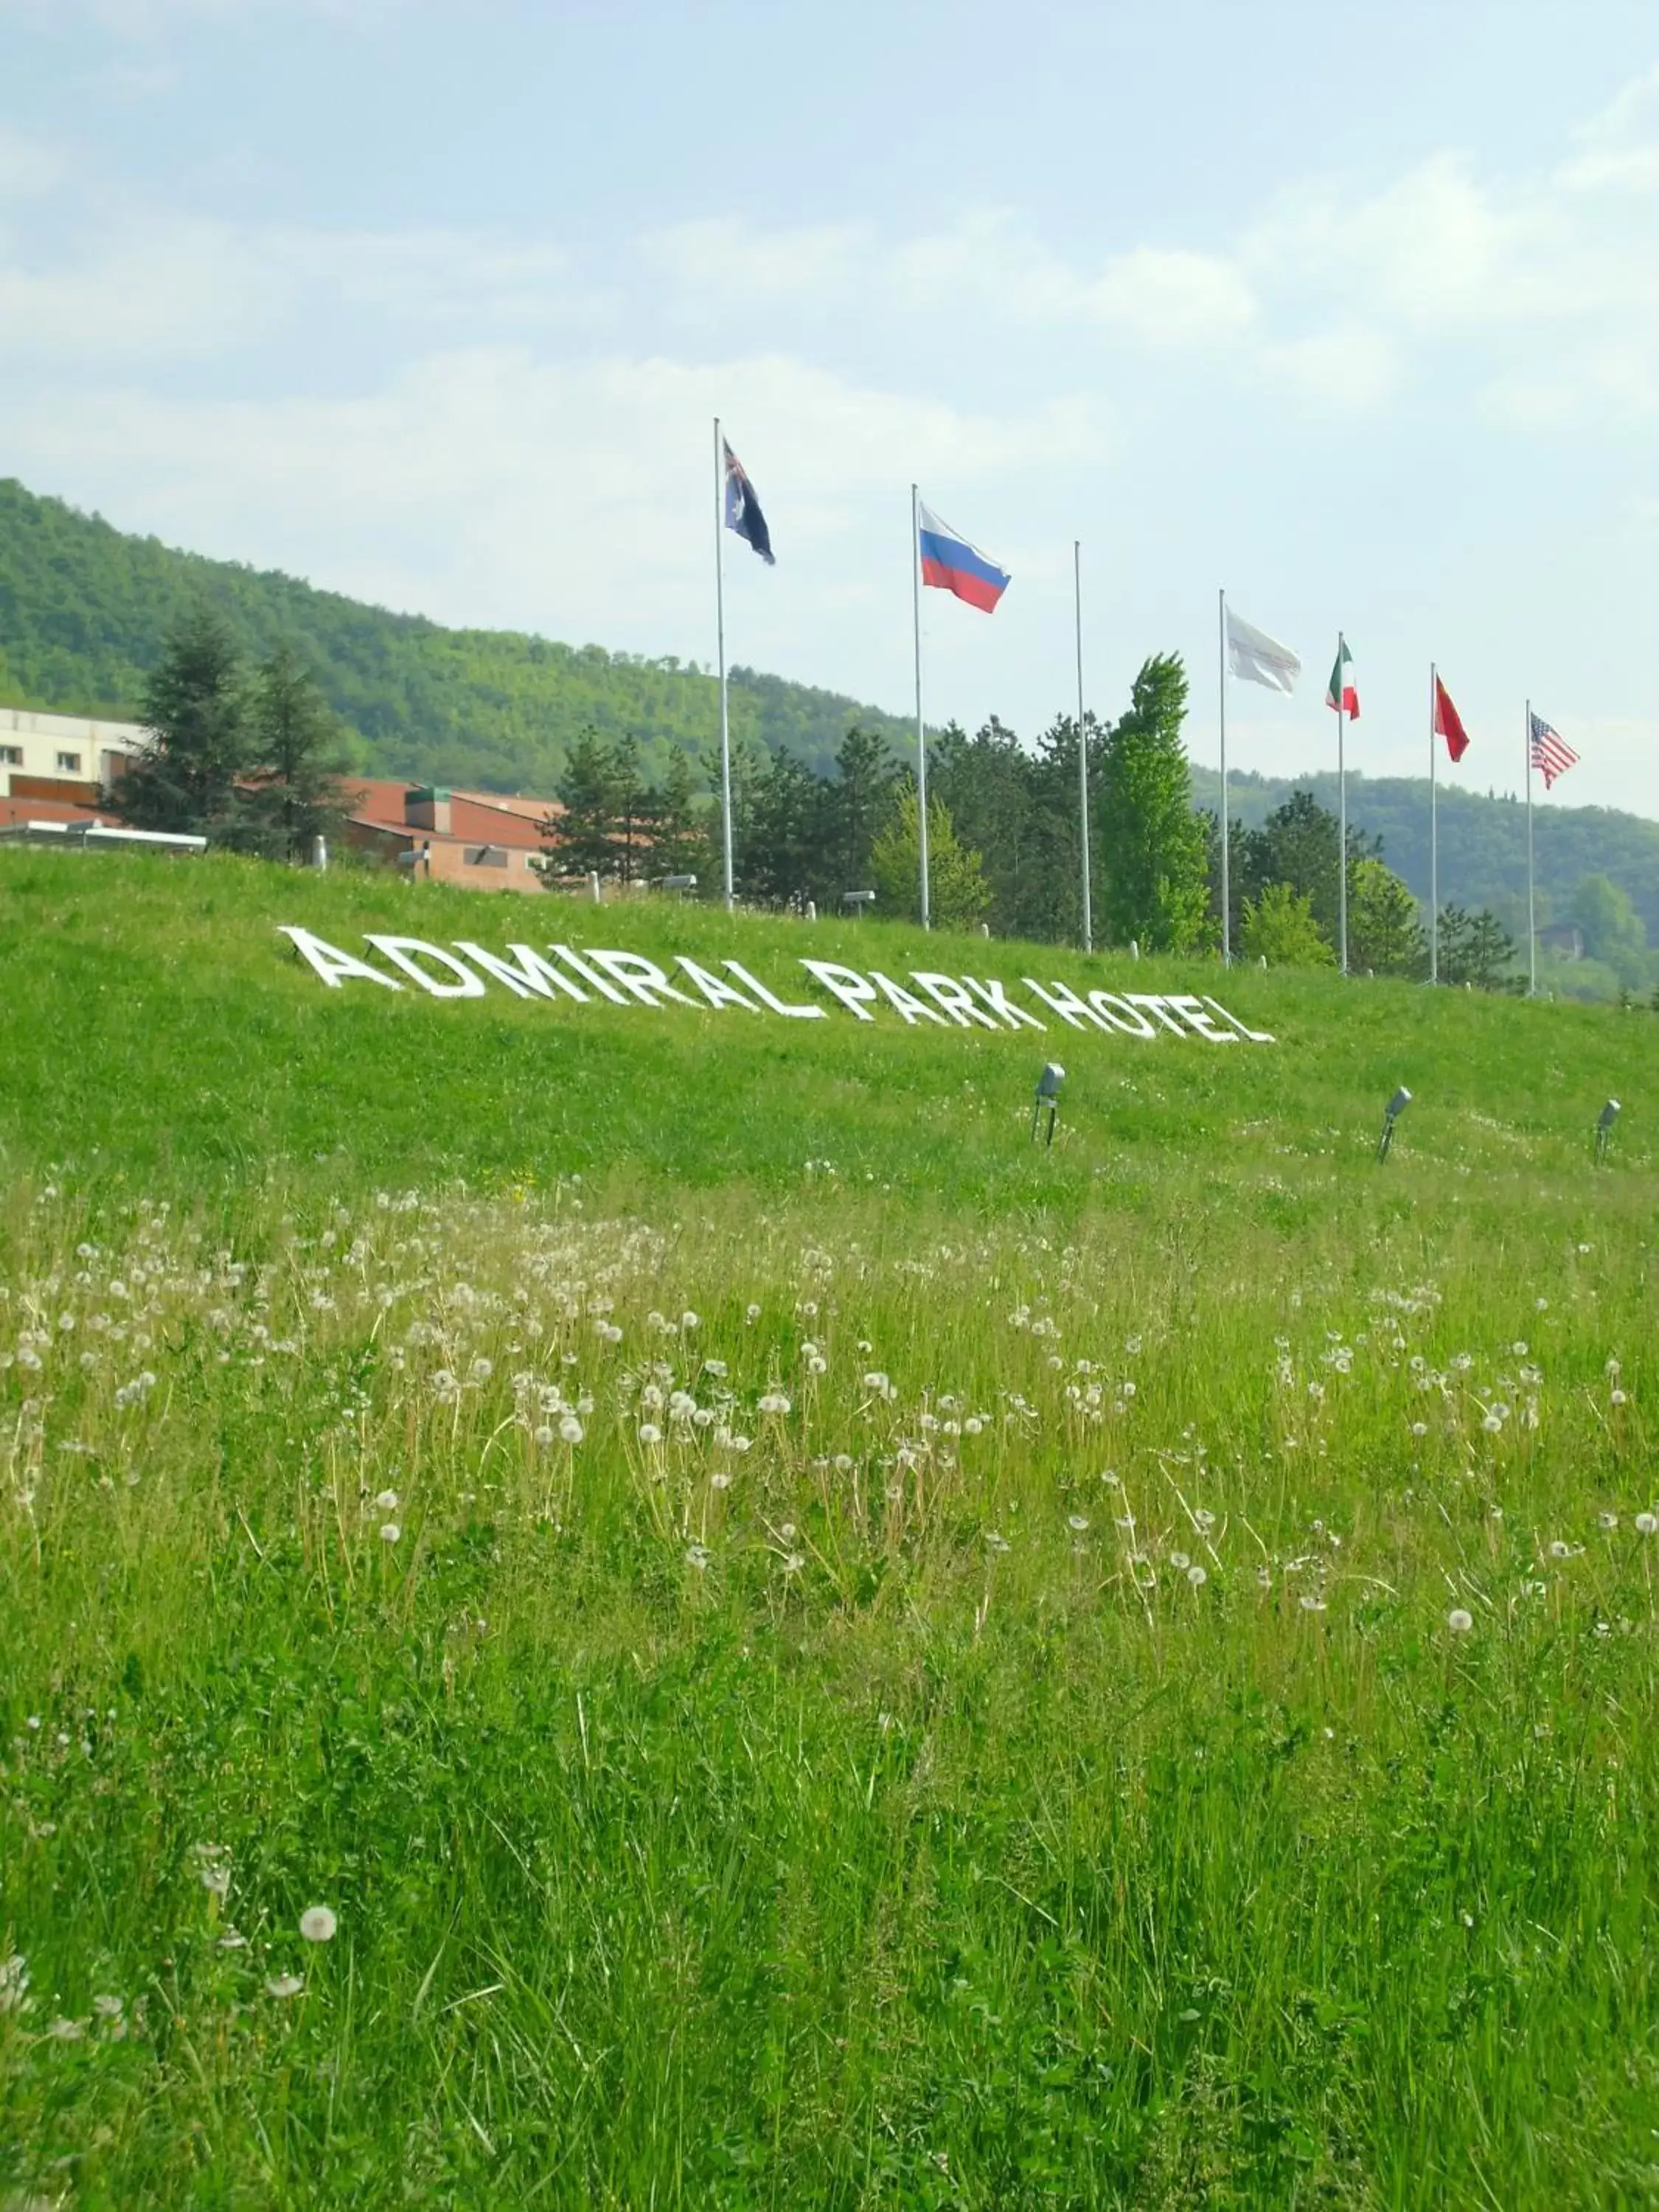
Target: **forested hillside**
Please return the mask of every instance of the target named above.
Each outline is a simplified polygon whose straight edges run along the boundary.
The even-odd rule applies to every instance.
[[[505,790],[550,791],[582,728],[637,737],[645,773],[659,777],[677,745],[708,749],[718,743],[717,686],[708,672],[671,659],[652,660],[513,633],[448,629],[422,618],[391,614],[285,576],[174,550],[0,479],[0,703],[130,718],[170,624],[185,607],[205,599],[227,615],[249,651],[260,655],[283,637],[296,644],[314,667],[330,703],[358,736],[363,770]],[[738,668],[730,686],[733,733],[825,769],[851,723],[902,738],[905,723],[835,694]]]
[[[1563,805],[1559,790],[1547,800],[1535,791],[1534,841],[1539,924],[1572,921],[1585,879],[1603,875],[1626,893],[1652,941],[1659,944],[1659,823],[1618,810]],[[1524,927],[1526,896],[1526,811],[1516,798],[1494,798],[1442,784],[1438,798],[1439,887],[1441,899],[1471,909],[1488,907],[1517,933]],[[1430,891],[1430,788],[1427,778],[1369,778],[1349,772],[1347,791],[1349,820],[1369,836],[1382,838],[1387,862],[1425,902]],[[1339,802],[1334,773],[1280,779],[1236,773],[1230,777],[1231,809],[1236,818],[1254,828],[1296,790],[1308,791],[1332,811]],[[1218,804],[1219,777],[1214,769],[1194,767],[1192,776],[1194,802],[1214,809]]]

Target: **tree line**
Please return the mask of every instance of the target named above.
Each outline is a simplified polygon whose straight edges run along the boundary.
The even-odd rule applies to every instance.
[[[1079,725],[1061,715],[1029,746],[994,716],[971,736],[953,724],[929,745],[930,906],[941,927],[987,924],[994,935],[1076,943],[1083,933]],[[1178,658],[1155,655],[1139,672],[1127,712],[1113,724],[1085,718],[1090,789],[1090,901],[1096,941],[1180,954],[1218,950],[1221,909],[1220,830],[1214,813],[1193,810],[1183,735],[1188,682]],[[850,895],[875,891],[877,911],[908,919],[919,910],[919,803],[914,769],[880,738],[856,726],[844,738],[830,773],[817,775],[793,756],[738,745],[732,760],[733,877],[741,900],[780,909],[834,912]],[[633,741],[587,732],[556,787],[563,811],[544,823],[549,876],[588,874],[630,884],[694,873],[705,896],[724,884],[719,805],[699,792],[688,760],[654,788],[647,784]],[[1277,965],[1334,965],[1339,937],[1339,821],[1302,790],[1255,828],[1229,824],[1231,939],[1246,957]],[[1382,841],[1350,829],[1346,845],[1350,969],[1404,977],[1427,975],[1427,935],[1419,902],[1383,861]],[[1439,972],[1445,981],[1499,988],[1513,968],[1515,945],[1493,915],[1449,906],[1441,912]]]
[[[1097,942],[1181,955],[1216,951],[1221,938],[1220,838],[1215,815],[1193,810],[1183,733],[1188,687],[1180,659],[1161,654],[1146,661],[1115,722],[1059,717],[1030,749],[994,718],[971,737],[954,725],[933,746],[927,793],[931,909],[938,925],[1042,941],[1077,942],[1083,931],[1079,742],[1088,749],[1091,906]],[[343,732],[298,650],[286,642],[250,664],[222,617],[201,605],[176,623],[144,690],[141,713],[154,740],[107,795],[112,809],[137,827],[192,832],[233,848],[291,862],[308,858],[313,838],[337,830],[345,809]],[[919,906],[921,797],[912,769],[882,735],[855,725],[842,737],[829,774],[817,774],[792,752],[739,744],[732,759],[732,837],[735,882],[745,904],[835,913],[851,895],[896,918],[915,918]],[[1232,939],[1245,957],[1278,965],[1329,965],[1335,957],[1340,867],[1346,866],[1350,968],[1408,977],[1425,973],[1427,953],[1419,902],[1384,862],[1380,841],[1351,829],[1343,856],[1336,817],[1301,790],[1255,829],[1231,823],[1227,873]],[[557,785],[559,809],[541,823],[546,881],[594,875],[626,886],[693,878],[704,897],[724,884],[721,811],[681,747],[653,782],[635,738],[586,730],[576,738]],[[1439,968],[1445,981],[1497,988],[1512,969],[1515,946],[1492,915],[1443,910]]]
[[[215,843],[275,860],[307,860],[316,836],[331,836],[344,814],[344,733],[295,647],[281,641],[256,663],[246,660],[228,624],[211,608],[195,608],[174,625],[160,662],[144,684],[140,712],[153,742],[121,775],[106,797],[111,810],[134,828],[205,836]]]

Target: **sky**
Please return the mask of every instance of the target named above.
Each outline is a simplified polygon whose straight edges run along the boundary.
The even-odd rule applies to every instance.
[[[1036,730],[1076,701],[1073,544],[1080,542],[1085,697],[1110,717],[1149,653],[1179,651],[1191,676],[1190,754],[1217,757],[1218,595],[1304,658],[1294,696],[1228,682],[1229,763],[1281,775],[1335,766],[1335,719],[1322,703],[1340,627],[1361,696],[1348,765],[1370,775],[1426,773],[1429,665],[1437,660],[1473,740],[1455,781],[1518,788],[1528,696],[1582,757],[1548,802],[1659,809],[1659,12],[1620,0],[1159,0],[781,7],[769,0],[0,0],[0,471],[133,530],[439,619],[711,665],[714,655],[713,417],[720,415],[767,511],[778,566],[726,539],[730,658],[905,713],[914,702],[909,488],[1014,576],[994,617],[923,593],[927,719]]]

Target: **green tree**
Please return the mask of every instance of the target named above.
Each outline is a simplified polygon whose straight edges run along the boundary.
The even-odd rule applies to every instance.
[[[1335,954],[1315,918],[1310,898],[1285,883],[1273,883],[1265,885],[1257,897],[1244,902],[1240,940],[1242,951],[1250,960],[1266,959],[1270,967],[1327,967],[1334,964]]]
[[[703,818],[708,810],[699,800],[690,755],[684,747],[676,747],[670,756],[667,770],[656,793],[655,840],[651,855],[651,874],[657,878],[672,875],[695,874],[699,877],[699,890],[707,895],[712,880],[703,872],[707,838]],[[722,883],[718,874],[712,879],[717,892]]]
[[[246,811],[238,780],[252,763],[251,720],[246,683],[234,636],[222,617],[204,605],[182,616],[169,634],[161,659],[144,688],[141,717],[149,733],[149,749],[129,769],[109,795],[110,807],[133,827],[153,830],[206,836],[216,842],[236,843],[245,830]]]
[[[1468,943],[1468,977],[1479,990],[1501,990],[1507,988],[1517,951],[1515,941],[1490,911],[1483,909],[1473,917]]]
[[[1473,915],[1462,908],[1448,905],[1441,909],[1438,934],[1438,967],[1441,981],[1455,986],[1468,984],[1486,991],[1508,988],[1508,975],[1516,957],[1516,943],[1492,913],[1485,909]]]
[[[544,876],[596,873],[604,878],[613,875],[618,805],[614,747],[591,726],[578,734],[555,790],[562,811],[544,820],[538,827],[550,854],[541,867]]]
[[[347,808],[348,796],[341,778],[346,764],[344,733],[299,652],[289,643],[279,644],[261,665],[251,700],[250,732],[254,760],[243,798],[243,839],[267,856],[290,861],[308,858],[314,837],[335,836]]]
[[[868,887],[872,851],[893,809],[896,770],[888,746],[881,736],[856,724],[848,730],[836,754],[836,780],[826,793],[823,813],[825,835],[824,880],[819,896],[833,905],[846,890]]]
[[[784,750],[769,756],[753,791],[750,841],[742,884],[746,895],[776,905],[794,906],[823,896],[826,877],[823,830],[826,788],[798,758]]]
[[[1178,655],[1149,658],[1134,680],[1130,708],[1106,737],[1097,777],[1102,933],[1106,940],[1121,945],[1133,939],[1153,950],[1184,952],[1193,950],[1204,937],[1207,894],[1205,831],[1191,807],[1188,766],[1181,732],[1188,692],[1184,669]]]
[[[1415,977],[1425,972],[1425,939],[1417,903],[1407,885],[1377,858],[1356,859],[1351,871],[1348,921],[1350,967],[1378,974]]]
[[[1583,877],[1574,893],[1571,908],[1572,920],[1582,933],[1586,954],[1611,966],[1622,986],[1632,988],[1646,983],[1650,968],[1645,926],[1627,894],[1605,874],[1597,872]]]
[[[979,852],[964,848],[957,839],[949,811],[941,800],[930,796],[928,809],[930,917],[939,928],[968,929],[978,927],[992,902]],[[917,915],[920,898],[919,802],[915,786],[907,784],[900,792],[894,815],[874,843],[871,870],[884,913],[895,917]]]

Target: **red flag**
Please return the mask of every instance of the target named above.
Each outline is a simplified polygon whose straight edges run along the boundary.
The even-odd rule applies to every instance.
[[[1442,680],[1436,675],[1433,731],[1445,738],[1449,758],[1455,763],[1461,760],[1469,741],[1458,714]]]

